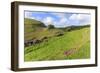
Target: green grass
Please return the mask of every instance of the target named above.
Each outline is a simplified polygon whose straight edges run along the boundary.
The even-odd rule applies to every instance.
[[[42,42],[42,43],[27,47],[25,47],[24,54],[25,56],[24,57],[25,61],[35,61],[50,60],[60,60],[67,59],[65,60],[70,59],[83,59],[90,58],[90,29],[89,27],[85,27],[85,28],[78,30],[76,30],[68,32],[64,32],[64,35],[62,35],[64,36],[54,37],[54,33],[58,31],[63,31],[61,30],[56,29],[48,30],[44,29],[44,28],[40,30],[33,32],[35,33],[30,33],[30,36],[28,33],[28,37],[26,34],[27,37],[25,38],[28,39],[31,37],[32,38],[34,37],[39,39],[40,38],[46,36],[53,36],[50,38],[48,38],[48,42]],[[65,55],[64,52],[69,50],[73,48],[76,48],[76,51],[73,52],[69,55]],[[40,31],[42,32],[39,32]]]
[[[89,41],[83,45],[79,50],[78,48],[78,51],[71,55],[65,58],[68,59],[83,59],[90,58],[90,42]]]
[[[39,21],[32,19],[25,18],[24,21],[24,36],[25,40],[29,40],[35,37],[36,37],[38,36],[33,36],[42,30],[43,28],[44,27],[45,27],[43,23]],[[41,27],[42,27],[42,28],[41,29]]]

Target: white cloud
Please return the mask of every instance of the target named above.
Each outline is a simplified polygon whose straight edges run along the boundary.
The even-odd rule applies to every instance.
[[[72,17],[71,15],[69,19],[73,20],[77,20],[75,19],[79,20],[83,20],[88,18],[90,16],[83,14],[72,14]]]
[[[47,26],[47,25],[51,25],[50,24],[55,26],[56,27],[65,27],[69,25],[67,25],[68,23],[68,19],[64,17],[62,18],[58,21],[53,21],[55,20],[51,17],[48,17],[44,18],[42,22]]]
[[[56,27],[64,27],[68,26],[69,21],[68,20],[65,13],[53,13],[51,14],[55,15],[61,19],[59,21],[55,21],[54,24]]]
[[[57,16],[61,18],[65,17],[66,14],[64,13],[50,13]]]
[[[29,18],[32,14],[31,12],[26,11],[25,14],[25,18]]]
[[[69,18],[69,20],[72,20],[73,22],[77,22],[81,24],[90,24],[91,17],[89,16],[91,15],[83,14],[72,14]]]
[[[77,14],[73,14],[68,18],[71,20],[75,20],[77,18]]]
[[[54,23],[54,19],[51,17],[47,17],[43,19],[43,22],[46,24],[44,25],[49,25]]]
[[[68,26],[69,21],[68,20],[68,19],[64,17],[62,18],[58,21],[57,21],[54,23],[56,27],[64,27]]]
[[[40,21],[41,21],[41,17],[37,16],[34,17],[32,14],[34,13],[32,12],[27,12],[29,11],[25,12],[25,18],[34,19]]]
[[[64,23],[68,22],[67,18],[62,18],[60,21],[60,23]]]
[[[25,12],[25,18],[33,19],[37,19],[34,17],[32,17],[32,12],[27,12],[29,11]]]

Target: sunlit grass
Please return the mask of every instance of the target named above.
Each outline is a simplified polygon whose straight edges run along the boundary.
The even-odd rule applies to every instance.
[[[25,51],[25,55],[24,57],[25,61],[34,61],[49,60],[60,60],[67,59],[65,60],[70,59],[81,59],[90,58],[90,29],[88,26],[87,28],[79,29],[81,30],[76,30],[68,32],[65,32],[63,36],[55,37],[53,37],[54,34],[52,33],[54,33],[59,30],[50,30],[52,31],[43,30],[43,33],[39,32],[37,36],[37,31],[35,34],[34,32],[35,36],[36,36],[39,38],[43,36],[49,35],[47,36],[52,36],[50,39],[49,37],[47,42],[43,42],[32,46],[26,47],[24,53]],[[73,54],[67,56],[67,55],[64,54],[64,52],[68,50],[73,49],[73,48],[76,48],[77,51],[71,53]]]

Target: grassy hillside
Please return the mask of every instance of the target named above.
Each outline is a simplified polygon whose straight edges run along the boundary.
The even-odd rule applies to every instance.
[[[24,30],[25,40],[29,40],[33,38],[34,34],[34,30],[35,31],[40,28],[40,29],[45,27],[45,26],[42,22],[32,19],[25,18],[24,21]]]
[[[25,20],[25,40],[28,40],[33,38],[38,39],[40,39],[44,37],[47,37],[47,41],[43,41],[40,43],[26,47],[25,48],[24,53],[25,51],[25,55],[24,57],[25,61],[34,61],[49,60],[56,60],[71,59],[81,59],[90,58],[90,27],[86,27],[79,29],[71,31],[66,31],[62,29],[49,29],[44,26],[44,24],[38,21],[38,25],[36,22],[37,25],[35,27],[35,21]],[[64,34],[61,36],[59,36],[57,35],[59,32]],[[31,29],[26,29],[28,27]],[[38,29],[36,28],[37,26],[38,28]],[[34,26],[33,24],[34,22]],[[26,33],[27,32],[29,33]]]

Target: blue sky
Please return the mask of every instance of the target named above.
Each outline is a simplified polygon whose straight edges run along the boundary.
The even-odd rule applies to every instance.
[[[69,13],[65,12],[67,13],[61,12],[40,12],[36,11],[38,12],[34,11],[36,12],[32,11],[25,11],[25,18],[28,18],[37,20],[43,22],[46,26],[50,25],[50,24],[55,26],[56,27],[62,27],[73,26],[71,25],[75,26],[82,25],[86,25],[91,23],[91,14],[88,14],[84,13],[86,14],[82,13]]]

